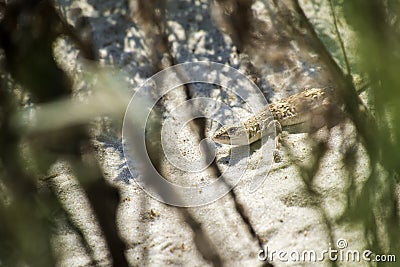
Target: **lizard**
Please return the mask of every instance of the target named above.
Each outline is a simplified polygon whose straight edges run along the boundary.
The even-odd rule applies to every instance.
[[[326,125],[326,114],[329,109],[337,111],[338,109],[332,109],[333,103],[332,94],[325,88],[308,88],[297,94],[292,95],[279,101],[269,104],[258,113],[247,120],[240,126],[222,127],[214,134],[212,139],[217,143],[240,146],[243,145],[248,145],[261,139],[276,130],[275,145],[276,149],[280,149],[280,141],[282,129],[296,129],[301,132],[307,132],[318,129]]]

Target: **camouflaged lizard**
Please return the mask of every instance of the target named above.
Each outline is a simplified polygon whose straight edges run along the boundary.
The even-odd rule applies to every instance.
[[[331,94],[324,88],[310,88],[281,100],[267,105],[262,111],[245,121],[242,126],[223,127],[214,134],[213,139],[216,143],[234,145],[245,145],[250,144],[272,133],[276,130],[276,148],[279,149],[280,141],[280,135],[282,128],[287,129],[292,127],[298,131],[303,132],[307,132],[320,128],[326,124],[326,112],[332,105],[331,100]]]

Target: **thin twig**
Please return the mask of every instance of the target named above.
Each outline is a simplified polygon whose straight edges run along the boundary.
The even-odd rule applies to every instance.
[[[351,68],[348,59],[347,54],[345,50],[344,43],[342,39],[338,28],[336,15],[334,9],[333,5],[332,0],[329,0],[330,7],[333,19],[333,22],[335,27],[335,31],[339,41],[342,52],[344,59],[345,62],[347,75],[350,76],[351,74]]]

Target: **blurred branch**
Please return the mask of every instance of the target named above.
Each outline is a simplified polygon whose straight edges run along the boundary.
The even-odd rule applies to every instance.
[[[346,75],[349,76],[351,75],[351,68],[348,59],[347,54],[345,50],[344,43],[341,37],[341,35],[338,28],[336,15],[335,12],[333,5],[332,0],[329,0],[329,3],[333,20],[334,25],[336,34],[341,48],[345,63],[346,67]]]
[[[215,0],[221,9],[218,14],[218,19],[222,26],[231,36],[232,39],[240,52],[242,52],[251,40],[252,29],[251,29],[254,18],[252,14],[252,10],[251,7],[254,1],[252,0]]]
[[[400,69],[400,44],[399,40],[400,36],[398,20],[400,10],[398,1],[381,1],[373,0],[367,2],[355,0],[344,2],[343,7],[345,17],[350,26],[354,29],[359,39],[357,50],[359,54],[361,70],[367,73],[371,82],[371,89],[373,96],[372,104],[375,108],[375,117],[379,127],[374,140],[380,147],[380,153],[378,158],[372,161],[372,170],[369,178],[358,198],[351,205],[350,215],[361,209],[369,220],[366,222],[369,232],[373,237],[372,244],[377,251],[382,252],[388,249],[400,255],[400,246],[398,242],[400,235],[399,212],[399,197],[396,189],[400,168],[398,163],[400,159],[398,151],[400,147],[400,129],[397,123],[400,117],[400,94],[397,89],[400,85],[400,81],[398,73]],[[384,228],[391,233],[388,237],[389,241],[388,247],[382,246],[382,238],[379,231]],[[364,202],[370,204],[367,211],[362,210]]]
[[[1,234],[0,245],[0,257],[2,263],[10,266],[14,266],[18,263],[33,263],[38,266],[55,266],[55,260],[51,251],[50,242],[50,228],[43,212],[50,212],[53,206],[60,203],[51,195],[39,194],[32,176],[24,173],[24,167],[19,163],[23,161],[18,153],[17,145],[20,138],[15,133],[10,130],[9,124],[9,118],[5,114],[12,114],[16,108],[11,104],[13,103],[6,87],[6,82],[3,75],[1,80],[0,95],[0,137],[0,157],[2,169],[2,179],[9,190],[12,199],[9,205],[4,205],[1,202],[0,212]],[[27,244],[34,242],[40,246],[35,246],[33,251]],[[41,203],[42,208],[38,207]],[[18,251],[17,255],[14,251]]]
[[[393,158],[388,160],[388,155],[397,155],[398,153],[392,150],[399,147],[396,143],[391,144],[391,139],[388,130],[379,123],[375,119],[364,107],[349,76],[344,75],[328,51],[319,39],[311,25],[297,1],[293,0],[292,2],[295,9],[301,20],[311,34],[315,47],[325,66],[329,69],[332,76],[337,85],[338,95],[345,106],[346,111],[356,127],[357,135],[361,137],[371,162],[370,164],[372,171],[366,183],[363,187],[360,196],[347,200],[354,203],[354,198],[357,205],[351,205],[344,215],[347,215],[356,220],[362,219],[366,232],[366,239],[372,236],[374,237],[371,245],[376,252],[380,253],[384,251],[379,243],[381,238],[378,232],[379,228],[388,227],[394,232],[396,237],[390,235],[390,248],[397,252],[398,244],[396,241],[400,230],[397,203],[394,190],[392,172],[398,172],[398,165],[391,164]],[[389,173],[389,175],[377,172],[377,167],[381,164]],[[376,2],[371,5],[375,8],[378,14],[382,15],[383,8],[379,8]],[[377,17],[372,14],[363,14],[361,18]],[[378,36],[382,34],[381,33],[369,33],[365,36]],[[369,58],[371,51],[367,54],[363,54],[364,58],[368,58],[368,62],[371,62]],[[378,15],[381,19],[375,23],[384,23],[386,20]],[[387,210],[387,215],[382,217],[381,210]],[[391,28],[380,25],[379,30]],[[373,62],[373,69],[375,72],[377,62]],[[391,39],[393,35],[383,34],[385,36]],[[386,49],[379,48],[379,51],[391,51]],[[363,212],[357,212],[361,209],[368,209]],[[381,38],[377,43],[384,43]],[[382,73],[379,79],[386,76]],[[367,28],[373,32],[374,28]],[[381,190],[375,190],[378,186]],[[371,76],[377,78],[377,76]]]
[[[164,1],[153,0],[149,1],[140,0],[136,1],[131,1],[132,16],[136,19],[148,38],[147,40],[152,50],[152,61],[154,68],[154,72],[159,71],[176,63],[176,62],[170,50],[170,45],[168,41],[168,37],[166,32],[165,5]],[[190,214],[189,210],[182,207],[179,211],[184,220],[194,233],[194,243],[204,259],[210,262],[215,266],[222,266],[223,262],[220,256],[209,238],[204,231],[199,222]],[[156,111],[156,118],[153,124],[153,136],[146,137],[146,146],[148,146],[148,155],[159,173],[163,173],[160,163],[162,152],[160,132],[161,134],[161,122],[160,113],[165,111],[164,107],[158,105]],[[153,187],[160,195],[164,199],[172,195],[178,197],[176,193],[172,192],[165,192],[166,188],[159,188],[159,184],[150,182],[149,186]],[[150,166],[144,168],[144,175],[147,177],[153,177]],[[190,90],[189,85],[183,85],[185,93],[189,100]],[[146,150],[141,153],[137,153],[138,156],[147,154]],[[204,135],[204,131],[199,130],[200,135]],[[137,150],[140,144],[136,144],[135,149]]]
[[[376,137],[378,133],[378,127],[372,116],[370,115],[369,111],[363,108],[363,104],[359,97],[351,79],[343,73],[340,67],[338,66],[330,53],[319,38],[315,31],[299,4],[297,0],[290,0],[292,6],[298,17],[302,22],[307,32],[305,33],[311,41],[312,48],[320,55],[321,62],[328,70],[332,79],[335,83],[336,94],[340,97],[340,101],[345,105],[345,109],[356,127],[357,131],[364,141],[363,143],[367,149],[369,154],[372,158],[376,158],[379,154],[379,147],[376,141]],[[302,35],[301,30],[297,28],[296,31]]]
[[[45,103],[70,96],[72,91],[70,81],[62,70],[57,66],[53,56],[53,42],[62,33],[69,33],[74,40],[80,40],[79,36],[58,15],[52,4],[48,1],[33,1],[26,3],[15,1],[5,6],[5,14],[0,26],[1,46],[4,50],[7,69],[15,80],[31,93],[36,103]],[[82,156],[93,158],[88,135],[85,126],[74,126],[48,131],[42,131],[41,135],[36,135],[34,149],[42,149],[42,155],[54,155],[42,161],[41,170],[46,171],[55,160],[62,157],[71,157],[80,162],[78,170],[83,169],[87,170],[84,174],[77,170],[77,176],[89,199],[98,219],[111,253],[114,266],[129,266],[124,254],[125,245],[119,237],[115,224],[115,214],[119,199],[119,195],[116,189],[106,184],[98,166],[89,164],[82,160]],[[26,212],[25,216],[31,212],[38,213],[35,198],[42,198],[36,191],[35,178],[22,172],[23,167],[18,165],[19,160],[18,149],[20,137],[10,125],[10,117],[15,111],[8,108],[11,102],[11,98],[2,98],[4,107],[7,111],[3,117],[1,142],[5,144],[2,155],[3,164],[9,177],[14,178],[6,183],[15,194],[21,191],[19,184],[23,183],[24,192],[16,199],[15,204],[20,206],[29,205],[31,210]],[[47,259],[51,262],[39,266],[55,266],[51,256],[43,257],[43,255],[49,254],[50,231],[46,230],[36,232],[46,238],[40,238],[24,241],[30,243],[34,240],[43,240],[35,248],[42,247],[48,250],[46,254],[39,253],[41,261]],[[83,39],[77,43],[85,47],[82,51],[87,58],[94,58],[96,54],[93,50],[91,43],[87,44]],[[41,218],[37,221],[29,221],[36,216],[27,216],[27,220],[19,220],[27,223],[31,229],[33,225],[42,225],[40,221],[47,218]],[[53,200],[59,204],[53,195],[49,202],[43,201],[44,206],[50,208]],[[28,252],[25,256],[30,263],[36,262]],[[19,229],[15,229],[13,233],[18,233]],[[3,95],[6,89],[2,87]]]
[[[348,116],[355,125],[357,136],[366,149],[371,162],[371,166],[374,171],[377,164],[382,164],[386,170],[398,172],[399,154],[395,151],[399,149],[400,140],[396,135],[393,143],[387,126],[382,128],[381,123],[384,119],[376,120],[365,106],[359,97],[351,77],[351,69],[337,24],[337,19],[331,1],[330,3],[336,31],[345,60],[347,73],[345,74],[319,38],[312,25],[303,11],[297,0],[282,0],[266,6],[273,27],[267,30],[269,25],[256,18],[243,18],[243,25],[249,25],[245,22],[250,21],[249,32],[243,36],[250,36],[251,41],[237,44],[244,47],[244,51],[249,54],[252,62],[261,62],[256,67],[263,68],[265,64],[272,67],[278,62],[290,61],[284,52],[289,43],[295,41],[300,50],[314,53],[318,55],[319,63],[327,74],[324,81],[326,84],[333,83],[335,99],[344,106]],[[392,46],[399,41],[393,41],[394,36],[390,30],[390,26],[385,25],[388,8],[384,8],[382,2],[376,1],[366,4],[362,1],[346,1],[347,5],[352,6],[352,13],[347,15],[356,22],[358,27],[362,27],[364,39],[374,37],[373,40],[360,41],[361,45],[368,44],[372,50],[372,58],[367,56],[371,51],[365,51],[364,58],[370,67],[369,75],[374,78],[376,85],[384,84],[383,78],[388,73],[392,75],[390,79],[397,82],[391,84],[391,91],[380,93],[376,97],[381,100],[386,97],[399,106],[399,93],[394,94],[398,98],[393,98],[394,88],[398,88],[400,84],[398,77],[398,50]],[[393,177],[386,177],[386,185],[382,184],[383,190],[372,192],[374,187],[381,183],[372,173],[363,189],[363,198],[359,198],[360,203],[365,205],[374,204],[377,210],[385,208],[389,214],[386,218],[386,227],[390,225],[397,234],[399,227],[396,201],[394,196]],[[307,186],[313,192],[311,185],[312,180],[320,166],[321,158],[326,150],[326,144],[320,143],[312,150],[319,156],[313,160],[311,167],[303,166],[300,170]],[[358,214],[366,227],[366,232],[377,234],[377,227],[385,224],[379,223],[380,214],[372,214],[369,210],[370,214]],[[236,36],[241,34],[241,28],[234,25],[240,24],[240,18],[238,18],[239,23],[232,23],[230,19],[226,19],[222,26],[231,35],[233,40],[237,40]],[[222,1],[217,1],[227,13],[237,15],[228,8],[235,7],[235,3]],[[396,51],[397,55],[389,58],[381,54],[387,51]],[[329,229],[331,230],[330,223],[327,219],[326,213],[323,207],[319,207],[323,214]],[[385,111],[391,106],[384,106],[388,102],[376,103]],[[398,21],[396,14],[391,15],[391,21]],[[272,43],[279,47],[279,51],[276,54]],[[360,19],[359,10],[366,10]],[[379,202],[373,199],[378,196],[383,199]],[[387,64],[396,59],[397,65]],[[362,85],[359,92],[365,90],[366,86]],[[251,14],[251,12],[241,12],[241,14]],[[395,248],[395,241],[390,245]],[[399,118],[397,110],[395,118]],[[385,49],[380,46],[383,42]],[[394,67],[389,71],[388,66]],[[379,63],[386,64],[379,67]],[[351,154],[348,150],[347,157]],[[275,34],[280,36],[274,38]],[[389,205],[386,209],[385,203]],[[374,224],[369,225],[372,220]]]

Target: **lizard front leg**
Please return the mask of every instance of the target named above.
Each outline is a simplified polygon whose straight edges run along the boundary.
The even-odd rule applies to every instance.
[[[272,120],[268,125],[269,130],[271,126],[272,127],[275,127],[275,133],[276,131],[275,140],[275,148],[273,152],[274,162],[277,163],[281,161],[282,159],[279,151],[281,146],[282,138],[282,127],[279,121],[277,120]]]

